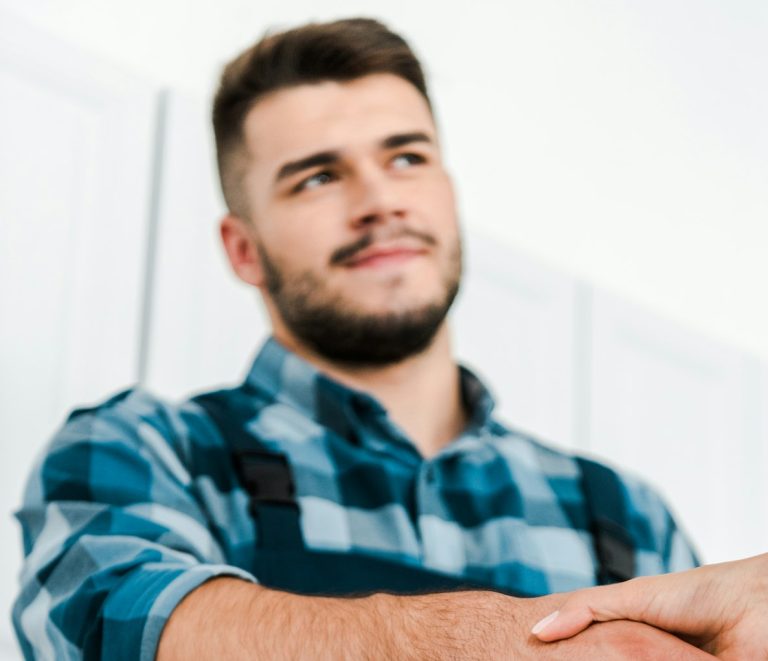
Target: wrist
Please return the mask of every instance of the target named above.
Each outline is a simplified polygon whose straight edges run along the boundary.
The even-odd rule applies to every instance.
[[[496,658],[500,649],[512,650],[505,645],[499,647],[499,641],[503,638],[516,645],[525,641],[528,635],[517,635],[517,629],[524,630],[523,618],[517,616],[521,600],[491,591],[466,590],[452,592],[432,593],[415,596],[376,595],[383,598],[378,602],[386,611],[382,618],[388,628],[386,637],[390,653],[387,657],[417,661],[436,661],[446,658]]]

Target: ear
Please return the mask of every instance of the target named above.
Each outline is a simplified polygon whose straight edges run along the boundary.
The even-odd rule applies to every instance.
[[[230,213],[222,218],[219,229],[224,249],[233,270],[239,279],[248,284],[258,287],[262,287],[264,283],[264,274],[261,259],[257,249],[255,231],[252,225],[240,217]]]

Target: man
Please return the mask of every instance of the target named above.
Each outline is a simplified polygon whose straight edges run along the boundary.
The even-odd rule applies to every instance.
[[[455,365],[445,316],[460,285],[461,247],[451,180],[445,169],[421,67],[404,41],[375,21],[359,19],[305,27],[267,37],[227,66],[213,107],[221,183],[230,213],[220,222],[223,244],[236,275],[260,290],[274,331],[239,388],[205,393],[175,406],[137,388],[118,394],[96,407],[73,412],[32,475],[20,513],[27,558],[13,620],[27,658],[242,658],[642,658],[709,658],[708,654],[655,627],[631,622],[602,623],[569,640],[546,644],[529,635],[531,624],[564,603],[559,593],[631,577],[691,568],[696,559],[659,498],[648,488],[597,464],[577,460],[503,426],[491,416],[491,398],[477,377]]]

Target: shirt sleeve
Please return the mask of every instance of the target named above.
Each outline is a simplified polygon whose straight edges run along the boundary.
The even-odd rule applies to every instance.
[[[160,635],[173,609],[187,593],[213,576],[230,575],[256,582],[254,575],[226,563],[222,550],[208,526],[205,513],[191,491],[192,480],[179,451],[179,442],[153,398],[145,393],[128,390],[96,408],[75,410],[53,439],[46,452],[31,473],[20,510],[16,514],[23,531],[25,561],[20,578],[21,589],[13,608],[13,623],[26,659],[154,659]]]
[[[697,553],[686,532],[681,528],[667,503],[657,490],[648,485],[645,481],[625,473],[624,478],[628,499],[630,522],[635,537],[640,543],[636,553],[638,575],[650,575],[689,570],[701,564]]]

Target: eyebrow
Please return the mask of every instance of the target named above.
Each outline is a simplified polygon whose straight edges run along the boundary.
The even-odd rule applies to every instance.
[[[320,166],[332,165],[341,159],[341,153],[335,149],[316,153],[300,159],[283,164],[279,169],[275,178],[276,183],[305,170]],[[419,131],[392,135],[380,141],[380,147],[384,149],[392,149],[416,142],[432,144],[434,140],[427,134]]]
[[[396,134],[388,137],[382,141],[381,146],[386,149],[390,149],[399,147],[416,142],[424,142],[430,144],[434,143],[433,142],[432,138],[427,134],[423,132],[409,132],[411,133]]]

